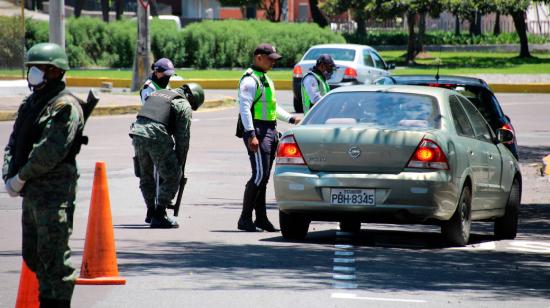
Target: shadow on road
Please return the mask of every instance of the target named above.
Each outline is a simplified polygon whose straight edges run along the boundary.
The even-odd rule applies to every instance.
[[[550,298],[550,287],[549,254],[523,252],[510,249],[450,249],[442,244],[438,228],[426,229],[422,225],[420,229],[386,230],[377,226],[363,225],[368,228],[349,239],[343,239],[333,230],[316,230],[316,223],[305,241],[287,242],[277,233],[264,233],[268,236],[253,244],[233,244],[225,242],[144,241],[118,240],[122,249],[117,252],[121,275],[128,276],[155,275],[175,275],[183,279],[182,284],[172,289],[210,290],[265,289],[281,289],[306,290],[331,288],[335,243],[353,243],[356,272],[356,282],[360,289],[376,292],[463,292],[483,294],[483,300],[503,300],[517,297],[524,298],[528,296]],[[550,205],[533,204],[522,207],[521,216],[520,236],[535,234],[546,237],[550,235]],[[492,223],[475,224],[470,244],[480,244],[494,241],[492,233]],[[509,245],[508,241],[496,242],[499,247]],[[221,229],[211,232],[226,232]],[[248,236],[242,233],[234,236]]]
[[[518,146],[518,153],[520,158],[520,162],[523,163],[541,162],[543,157],[544,157],[549,154],[550,154],[550,147],[546,146],[520,146],[522,145]]]

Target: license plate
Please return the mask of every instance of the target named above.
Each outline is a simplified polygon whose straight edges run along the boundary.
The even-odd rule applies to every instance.
[[[336,205],[375,205],[375,189],[331,189],[331,204]]]

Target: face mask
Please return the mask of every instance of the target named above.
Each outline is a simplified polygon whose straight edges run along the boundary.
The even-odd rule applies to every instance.
[[[169,83],[170,79],[170,76],[164,76],[161,78],[157,78],[155,74],[153,74],[153,81],[160,87],[164,89],[165,88],[166,88]]]
[[[44,72],[36,67],[37,66],[33,66],[29,69],[28,73],[27,80],[30,86],[35,87],[41,85],[44,81]]]
[[[332,77],[333,73],[332,71],[328,72],[330,71],[325,71],[323,72],[323,76],[324,76],[326,80],[328,80]]]

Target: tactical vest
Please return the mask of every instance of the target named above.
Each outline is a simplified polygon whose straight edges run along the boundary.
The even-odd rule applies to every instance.
[[[306,76],[311,75],[317,80],[318,85],[318,89],[321,94],[321,96],[323,96],[330,91],[330,88],[326,80],[316,73],[312,71],[311,71],[306,74],[302,80],[301,89],[302,99],[302,103],[304,107],[304,113],[308,112],[312,104],[311,99],[308,94],[304,85],[303,81],[304,81]]]
[[[32,105],[29,100],[22,108],[18,117],[25,117],[18,120],[20,125],[17,129],[17,134],[15,144],[15,148],[12,150],[13,156],[10,162],[8,173],[8,177],[11,177],[18,173],[21,168],[26,164],[35,143],[39,141],[45,128],[46,122],[38,127],[38,121],[47,108],[53,108],[54,102],[66,95],[73,97],[79,104],[73,104],[85,125],[85,121],[81,105],[86,104],[66,90],[64,89],[56,93],[55,91],[47,93],[44,98],[35,98],[36,93],[31,94],[29,99],[38,100]],[[83,127],[78,130],[71,146],[67,154],[63,160],[63,162],[75,164],[75,159],[80,150],[82,144],[87,144],[87,137],[83,135]]]
[[[253,120],[270,121],[276,121],[276,109],[277,107],[275,93],[275,88],[273,82],[269,76],[262,72],[249,68],[244,73],[239,83],[239,90],[240,88],[240,83],[245,77],[250,76],[255,80],[257,86],[252,109]],[[240,89],[239,91],[239,97],[240,95]]]
[[[171,116],[171,103],[173,99],[179,98],[183,98],[180,94],[171,90],[163,89],[154,92],[146,99],[146,103],[142,107],[138,114],[138,117],[142,117],[150,119],[154,121],[162,124],[170,128],[173,123]]]

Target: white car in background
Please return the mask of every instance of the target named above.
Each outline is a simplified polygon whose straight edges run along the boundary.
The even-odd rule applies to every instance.
[[[294,66],[293,73],[293,81],[294,107],[296,112],[303,112],[301,97],[301,83],[302,79],[316,63],[316,59],[322,54],[330,54],[338,67],[328,82],[331,89],[347,85],[366,84],[371,84],[376,79],[389,75],[389,70],[394,68],[395,64],[387,64],[375,49],[367,45],[345,44],[324,44],[313,46],[307,51],[299,62]]]

